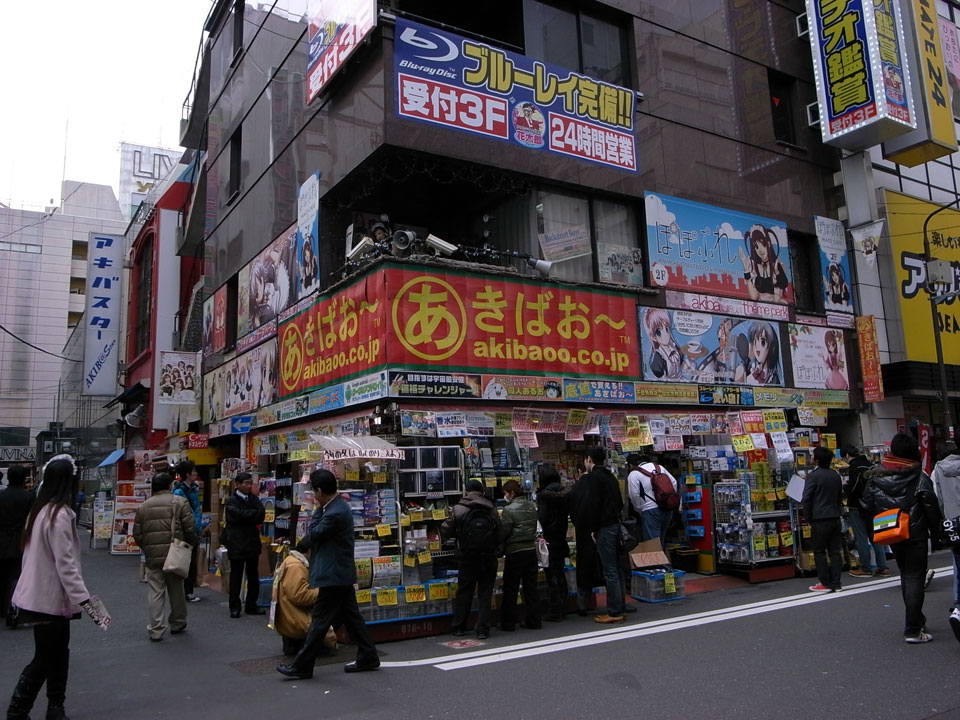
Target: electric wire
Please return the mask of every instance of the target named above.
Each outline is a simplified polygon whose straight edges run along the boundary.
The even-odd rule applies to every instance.
[[[81,361],[66,357],[39,347],[20,337],[0,324],[0,330],[16,340],[40,352],[65,361],[76,363],[80,363]]]

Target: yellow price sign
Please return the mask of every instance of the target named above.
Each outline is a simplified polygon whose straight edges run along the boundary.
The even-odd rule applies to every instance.
[[[428,549],[432,552],[440,551],[441,547],[441,542],[436,540],[428,541]]]
[[[792,532],[786,531],[780,533],[780,540],[781,544],[785,547],[791,547],[793,544],[793,536]]]
[[[785,500],[787,498],[786,491],[786,487],[778,487],[776,490],[777,499],[781,500]]]
[[[752,503],[759,503],[763,498],[763,492],[758,490],[751,490],[750,493]]]
[[[753,441],[750,435],[746,434],[741,435],[735,435],[731,437],[732,442],[735,452],[739,453],[743,453],[755,450]]]
[[[766,547],[766,540],[765,536],[755,536],[753,540],[754,550],[759,551],[765,551]]]
[[[446,509],[436,509],[432,510],[432,519],[441,521],[446,519],[447,515]]]
[[[387,482],[388,476],[386,472],[376,472],[372,474],[373,483],[378,484],[386,484]]]
[[[495,477],[485,477],[485,486],[489,488],[496,488],[498,483],[497,478]]]
[[[350,469],[344,471],[344,478],[346,482],[359,482],[360,478],[360,474],[358,470],[348,470]]]
[[[675,577],[674,573],[665,573],[664,578],[664,590],[665,594],[672,594],[676,593],[676,588]]]
[[[412,522],[419,522],[423,521],[423,512],[418,510],[416,511],[410,511],[410,518]]]
[[[765,492],[765,499],[772,502],[778,500],[778,493],[774,490],[769,490]]]
[[[424,585],[408,585],[405,589],[405,598],[407,603],[425,602],[426,598],[426,590]]]
[[[448,588],[449,596],[455,597],[458,591],[458,584],[457,580],[452,582],[448,583]]]
[[[805,539],[809,539],[811,536],[811,525],[802,525],[802,537]]]
[[[448,583],[438,582],[429,584],[429,600],[443,600],[449,598],[448,587]]]
[[[410,568],[416,567],[416,556],[412,555],[405,555],[403,561],[404,567],[412,567]]]
[[[767,535],[767,547],[772,548],[779,547],[780,544],[779,539],[779,535],[775,534]]]
[[[430,563],[432,559],[429,551],[422,551],[418,553],[417,558],[418,563],[422,565],[425,564]]]
[[[356,602],[359,604],[366,604],[371,602],[371,589],[358,589],[356,592]]]
[[[379,537],[389,536],[392,531],[391,527],[387,524],[379,524],[375,526],[377,535]]]
[[[378,606],[394,606],[398,604],[398,597],[397,588],[382,588],[377,590],[376,595]]]
[[[411,519],[409,515],[402,515],[400,518],[400,523],[401,527],[410,527],[411,523]]]

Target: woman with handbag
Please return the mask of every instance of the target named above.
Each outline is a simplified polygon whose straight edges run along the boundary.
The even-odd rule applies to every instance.
[[[928,567],[928,539],[932,542],[936,550],[939,546],[939,529],[941,525],[941,515],[931,479],[921,468],[921,457],[918,444],[912,436],[899,433],[892,438],[889,452],[878,466],[864,472],[866,483],[861,504],[867,515],[874,518],[874,541],[890,544],[899,569],[902,595],[905,607],[904,641],[912,644],[930,642],[934,637],[926,631],[926,621],[923,611],[925,579]],[[896,515],[895,530],[886,534],[898,536],[888,539],[882,538],[878,530],[881,526],[876,515]]]
[[[78,618],[81,607],[88,610],[90,597],[80,572],[80,545],[72,505],[78,489],[78,479],[73,459],[70,455],[57,455],[43,469],[43,479],[35,501],[28,515],[24,533],[23,570],[12,599],[16,612],[16,623],[22,625],[33,625],[35,652],[33,659],[22,671],[11,699],[7,714],[8,720],[29,720],[29,713],[42,686],[46,683],[47,705],[46,720],[66,720],[64,705],[69,663],[70,620]]]
[[[183,579],[189,571],[192,548],[197,542],[194,518],[189,502],[182,497],[171,493],[172,476],[165,471],[154,475],[151,482],[152,496],[138,507],[132,535],[145,556],[145,568],[148,591],[149,623],[147,629],[151,641],[158,642],[163,639],[167,626],[164,621],[165,599],[169,595],[170,608],[169,625],[172,635],[184,632],[187,624],[187,610]]]

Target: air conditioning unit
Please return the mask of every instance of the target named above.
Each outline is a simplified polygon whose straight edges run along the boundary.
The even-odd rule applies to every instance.
[[[803,38],[809,35],[809,19],[806,13],[802,13],[796,16],[795,21],[796,33],[798,38]]]
[[[818,127],[820,124],[820,118],[818,105],[817,101],[806,105],[806,110],[807,122],[809,127]]]

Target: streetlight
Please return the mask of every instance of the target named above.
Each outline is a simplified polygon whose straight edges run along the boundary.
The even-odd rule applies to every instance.
[[[923,225],[923,233],[926,288],[930,297],[935,345],[940,384],[940,390],[944,413],[944,422],[946,429],[947,439],[952,440],[954,436],[952,422],[950,403],[941,338],[939,316],[937,305],[949,297],[956,295],[956,293],[948,293],[938,296],[934,284],[931,280],[929,270],[932,259],[928,234],[928,222],[937,214],[951,207],[960,203],[960,195],[955,200],[931,212],[926,218]]]

